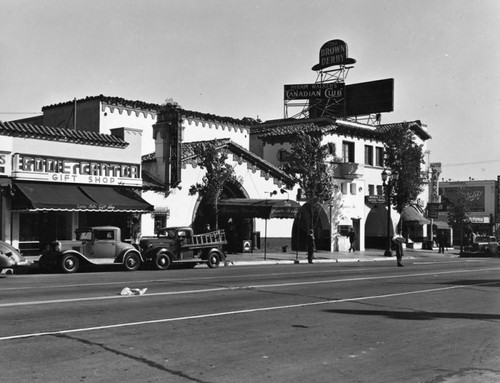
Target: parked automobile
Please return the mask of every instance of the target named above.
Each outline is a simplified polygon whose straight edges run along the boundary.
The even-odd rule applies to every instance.
[[[141,254],[132,244],[121,241],[121,232],[120,228],[111,226],[99,226],[95,227],[90,227],[80,228],[75,231],[76,235],[76,240],[67,240],[55,241],[50,245],[50,249],[43,252],[38,262],[40,268],[44,271],[61,271],[65,273],[73,273],[79,270],[82,264],[89,265],[100,265],[121,264],[125,270],[134,271],[138,269],[143,261]]]
[[[15,248],[11,245],[4,241],[0,241],[0,271],[4,269],[12,268],[13,269],[20,267],[28,266],[29,262],[25,258],[20,252],[20,251]]]
[[[190,227],[163,228],[156,237],[144,238],[141,242],[140,249],[135,248],[132,244],[121,241],[121,232],[120,228],[112,226],[81,227],[75,231],[76,240],[63,240],[53,242],[48,250],[44,251],[38,261],[39,267],[44,271],[60,271],[66,273],[73,273],[78,271],[82,265],[103,265],[120,264],[128,271],[136,271],[142,266],[149,266],[159,270],[166,270],[174,263],[192,266],[201,263],[205,263],[211,268],[217,268],[221,261],[225,262],[225,254],[222,247],[227,244],[224,229],[201,234],[194,234]]]
[[[478,253],[497,254],[499,248],[499,244],[495,236],[476,236],[476,237],[472,246],[472,251]]]
[[[183,265],[186,267],[193,267],[198,264],[202,263],[206,264],[211,268],[217,268],[221,262],[226,262],[226,256],[223,248],[227,243],[224,229],[198,234],[194,234],[191,227],[170,227],[161,229],[158,233],[156,237],[145,237],[141,242],[142,254],[146,263],[153,265],[153,267],[159,270],[166,270],[173,264]]]

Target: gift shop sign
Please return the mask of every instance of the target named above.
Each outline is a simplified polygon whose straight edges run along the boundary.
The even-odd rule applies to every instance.
[[[38,156],[17,153],[13,156],[12,171],[12,176],[17,179],[50,182],[107,185],[142,186],[142,182],[140,169],[140,165],[123,163],[108,162],[56,157]]]

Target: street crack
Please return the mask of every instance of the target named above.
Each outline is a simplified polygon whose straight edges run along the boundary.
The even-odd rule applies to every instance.
[[[125,358],[130,359],[153,368],[169,373],[176,376],[181,377],[193,382],[202,383],[211,383],[209,382],[192,377],[180,371],[170,369],[159,363],[149,360],[145,358],[129,354],[112,348],[100,343],[66,335],[67,334],[58,334],[53,336],[60,338],[63,338],[76,341],[89,346],[96,346],[106,351]]]

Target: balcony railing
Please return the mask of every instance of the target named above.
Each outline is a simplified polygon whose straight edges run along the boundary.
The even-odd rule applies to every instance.
[[[361,177],[364,172],[364,166],[358,163],[354,163],[346,162],[344,163],[335,163],[331,165],[333,165],[334,175],[335,178],[348,179],[356,179]]]

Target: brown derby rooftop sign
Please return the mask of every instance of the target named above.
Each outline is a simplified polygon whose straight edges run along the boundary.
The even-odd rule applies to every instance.
[[[325,43],[321,48],[319,54],[319,63],[313,66],[311,70],[317,71],[331,66],[338,65],[343,65],[354,64],[356,60],[348,57],[348,50],[347,45],[344,41],[336,39],[337,40],[331,40]]]

